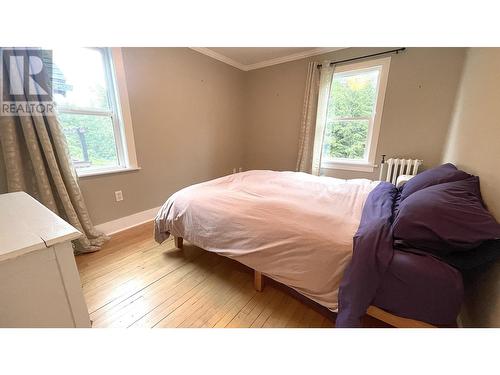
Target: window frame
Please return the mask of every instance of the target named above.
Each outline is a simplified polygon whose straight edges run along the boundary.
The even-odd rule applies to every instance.
[[[368,117],[369,121],[369,126],[367,138],[367,143],[365,151],[366,158],[361,160],[355,159],[321,159],[321,169],[330,169],[345,170],[365,172],[373,172],[375,167],[375,161],[380,131],[382,115],[384,104],[390,66],[391,56],[354,63],[340,65],[335,68],[332,78],[332,83],[336,74],[347,72],[369,70],[380,67],[380,70],[376,102],[373,115],[372,117]],[[366,120],[366,117],[361,118]]]
[[[136,170],[140,169],[137,162],[134,137],[124,70],[122,53],[121,48],[113,48],[94,47],[90,48],[100,51],[103,59],[109,104],[110,110],[100,110],[80,108],[75,108],[58,105],[57,108],[58,113],[89,115],[100,116],[109,116],[112,121],[117,153],[118,165],[109,167],[84,168],[75,168],[76,172],[79,177],[85,177],[130,171]]]

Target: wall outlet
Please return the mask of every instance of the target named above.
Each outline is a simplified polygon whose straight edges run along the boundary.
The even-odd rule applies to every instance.
[[[232,173],[235,174],[236,172],[236,168],[233,168],[233,169]]]
[[[239,173],[241,173],[243,171],[241,166],[240,168],[239,166]]]
[[[123,201],[123,194],[121,190],[117,191],[115,191],[115,198],[116,202]]]

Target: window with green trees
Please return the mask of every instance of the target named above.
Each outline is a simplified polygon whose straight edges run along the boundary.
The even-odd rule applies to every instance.
[[[121,167],[125,166],[123,150],[124,147],[121,132],[120,115],[117,103],[115,84],[113,77],[110,51],[104,48],[62,48],[53,50],[53,77],[54,97],[57,107],[58,117],[65,135],[72,161],[77,170],[86,172]]]
[[[330,88],[325,131],[323,141],[322,160],[326,163],[338,162],[345,163],[369,162],[369,152],[374,143],[372,138],[376,115],[377,104],[380,99],[380,91],[381,77],[386,84],[387,73],[383,71],[385,64],[369,63],[354,64],[342,67],[334,73]],[[382,73],[386,74],[382,78]]]

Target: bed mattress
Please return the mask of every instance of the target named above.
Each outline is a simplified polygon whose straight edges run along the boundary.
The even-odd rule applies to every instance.
[[[294,289],[311,299],[332,310],[337,310],[339,284],[345,268],[350,261],[353,249],[353,236],[358,228],[366,198],[379,182],[362,179],[345,180],[328,177],[317,177],[305,173],[265,171],[260,170],[234,174],[185,188],[172,195],[162,207],[155,220],[155,239],[161,243],[171,235],[181,237],[201,248],[236,260]]]
[[[373,304],[374,305],[399,316],[424,321],[436,325],[453,325],[460,310],[464,294],[463,280],[461,274],[458,270],[428,254],[414,253],[407,251],[394,250],[392,260],[382,279]]]

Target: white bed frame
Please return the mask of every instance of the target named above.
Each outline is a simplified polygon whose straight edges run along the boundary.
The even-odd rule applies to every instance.
[[[367,314],[394,327],[399,328],[436,328],[436,326],[430,324],[425,322],[407,318],[397,316],[375,306],[371,305],[367,310]],[[258,292],[262,292],[264,288],[264,275],[260,271],[254,270],[254,287]],[[180,249],[183,249],[183,237],[174,237],[175,246]]]

